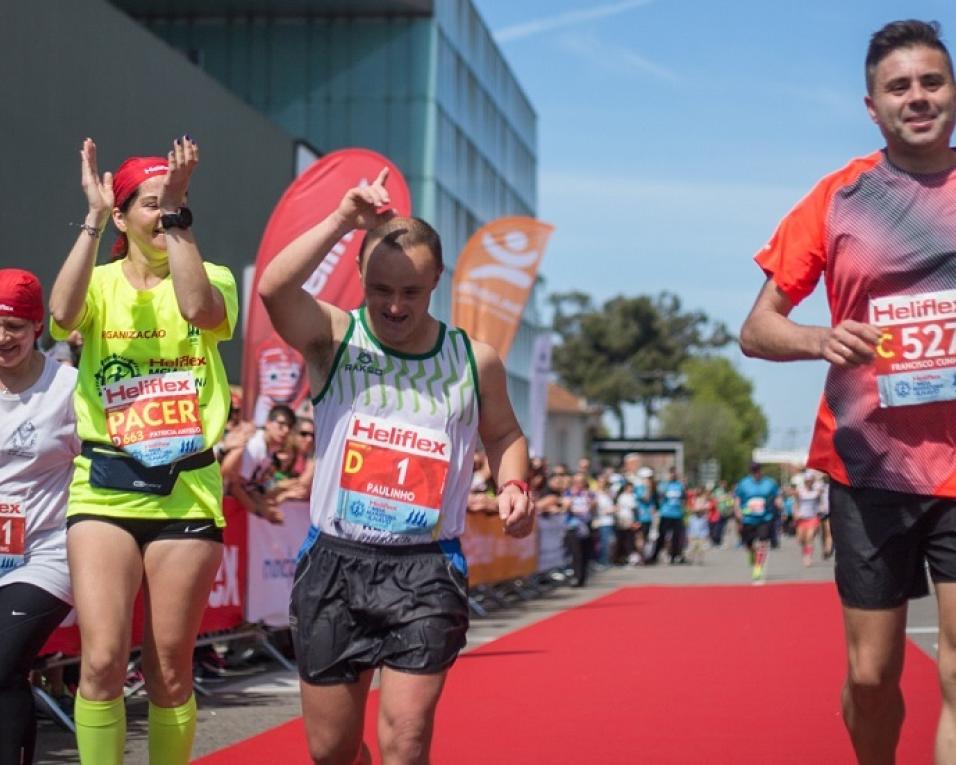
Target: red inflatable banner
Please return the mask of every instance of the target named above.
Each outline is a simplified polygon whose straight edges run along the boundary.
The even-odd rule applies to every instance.
[[[257,284],[265,267],[286,245],[334,211],[347,190],[356,186],[370,184],[384,167],[389,167],[388,189],[393,207],[399,215],[411,215],[410,194],[405,180],[395,165],[382,155],[363,149],[344,149],[324,156],[293,181],[279,201],[268,222],[258,251],[245,334],[242,377],[243,393],[243,416],[259,425],[264,422],[269,409],[276,404],[286,404],[295,409],[308,395],[308,382],[301,355],[284,343],[273,328],[257,291]],[[363,296],[355,262],[365,234],[360,231],[352,231],[344,236],[305,283],[304,288],[317,299],[350,311],[362,304]]]

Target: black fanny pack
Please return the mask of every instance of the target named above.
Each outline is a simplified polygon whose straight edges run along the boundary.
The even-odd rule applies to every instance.
[[[107,444],[88,441],[82,441],[81,455],[90,460],[90,484],[97,488],[136,492],[164,496],[171,493],[181,472],[205,467],[216,461],[213,450],[209,449],[170,464],[153,467],[144,466],[130,455]]]

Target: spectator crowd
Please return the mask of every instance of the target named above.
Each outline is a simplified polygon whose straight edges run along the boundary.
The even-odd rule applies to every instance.
[[[591,571],[615,566],[652,566],[666,559],[670,565],[704,564],[707,549],[745,546],[744,517],[747,513],[747,499],[738,485],[722,480],[712,485],[688,485],[673,465],[661,473],[642,463],[641,454],[630,453],[615,467],[592,468],[591,460],[582,456],[573,470],[561,462],[550,466],[546,458],[533,458],[529,483],[539,515],[562,517],[565,528],[565,544],[574,587],[584,586]],[[829,534],[826,477],[811,471],[801,471],[781,490],[771,478],[770,548],[778,548],[782,536],[797,536],[803,548],[805,566],[812,562],[814,539],[820,538],[822,558],[832,556],[832,540]],[[479,452],[475,458],[475,471],[469,510],[493,512],[494,489],[490,470]],[[751,465],[751,475],[761,476],[759,465]]]

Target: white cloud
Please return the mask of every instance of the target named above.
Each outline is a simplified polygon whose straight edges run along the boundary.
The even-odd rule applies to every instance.
[[[595,65],[616,74],[649,74],[668,81],[676,81],[681,79],[675,72],[644,57],[630,49],[604,42],[594,35],[574,35],[566,34],[561,37],[560,44],[565,51],[577,55]]]
[[[566,12],[506,27],[494,32],[494,38],[499,44],[521,39],[555,29],[575,25],[585,21],[612,16],[643,5],[649,4],[653,0],[626,0],[622,2],[612,3],[584,10]]]

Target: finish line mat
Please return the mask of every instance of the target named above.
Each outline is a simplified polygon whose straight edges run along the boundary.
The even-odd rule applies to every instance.
[[[852,750],[841,719],[839,698],[846,665],[840,608],[833,584],[700,587],[647,586],[622,589],[519,630],[462,656],[451,672],[438,711],[431,761],[437,765],[476,765],[522,763],[556,765],[653,763],[660,765],[705,762],[709,764],[854,763]],[[903,686],[908,711],[897,758],[901,764],[930,762],[941,699],[934,662],[908,641]],[[198,765],[257,765],[274,762],[292,765],[310,764],[301,720],[295,720],[197,760]],[[372,693],[366,718],[366,738],[378,763],[374,739],[377,693]]]

